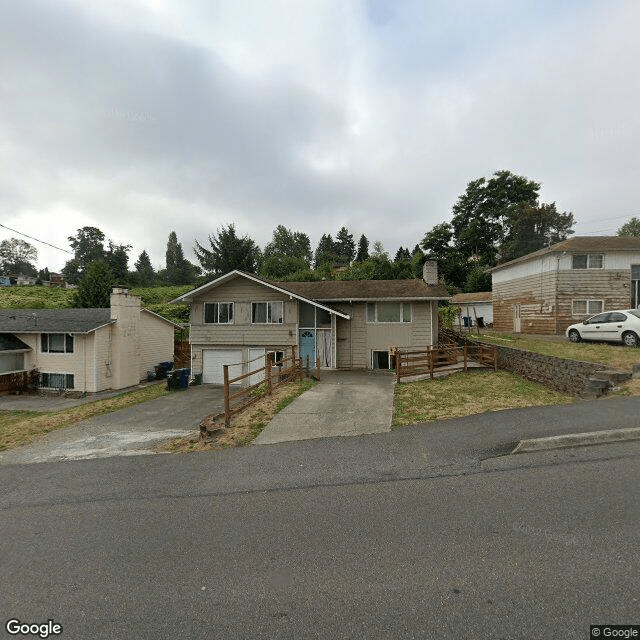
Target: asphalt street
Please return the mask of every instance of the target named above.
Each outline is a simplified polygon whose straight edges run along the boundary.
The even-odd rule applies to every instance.
[[[640,623],[640,444],[634,442],[516,456],[504,455],[514,439],[600,426],[638,416],[636,398],[502,412],[354,438],[331,438],[198,454],[143,456],[0,467],[0,560],[3,574],[0,607],[4,620],[15,618],[31,623],[51,619],[63,626],[62,638],[588,638],[590,623]]]

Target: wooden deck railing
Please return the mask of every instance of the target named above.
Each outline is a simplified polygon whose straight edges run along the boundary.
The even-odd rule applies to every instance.
[[[458,368],[467,371],[470,362],[474,362],[497,369],[498,354],[495,346],[458,346],[454,343],[448,343],[424,350],[395,350],[394,355],[396,378],[398,382],[403,378],[411,376],[429,374],[430,378],[434,378],[435,371],[445,368],[452,369]]]

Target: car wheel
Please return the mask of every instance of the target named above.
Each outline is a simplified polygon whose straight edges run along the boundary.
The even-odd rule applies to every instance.
[[[578,331],[574,329],[569,332],[569,340],[572,342],[577,343],[581,341],[581,337]]]
[[[637,347],[640,343],[640,341],[637,334],[633,332],[625,332],[622,336],[623,344],[630,347]]]

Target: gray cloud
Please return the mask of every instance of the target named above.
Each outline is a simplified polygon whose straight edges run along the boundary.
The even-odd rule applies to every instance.
[[[413,246],[433,225],[450,218],[450,208],[469,180],[506,168],[543,182],[543,198],[577,214],[580,232],[605,222],[616,227],[637,212],[639,71],[640,49],[633,29],[640,15],[633,2],[573,3],[491,2],[470,12],[457,4],[398,2],[390,12],[378,1],[367,5],[323,2],[303,8],[283,0],[266,7],[243,4],[150,2],[103,6],[90,12],[83,3],[22,1],[3,8],[0,61],[0,162],[8,169],[0,173],[0,205],[7,224],[30,233],[54,221],[45,238],[66,247],[66,237],[85,224],[95,224],[114,240],[133,244],[132,261],[146,247],[156,265],[163,263],[167,235],[175,229],[186,250],[229,221],[264,245],[277,223],[308,232],[314,240],[345,225],[394,251],[400,244]],[[67,256],[40,247],[40,263],[60,268]]]

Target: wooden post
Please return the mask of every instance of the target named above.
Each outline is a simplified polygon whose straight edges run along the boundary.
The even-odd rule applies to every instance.
[[[395,360],[396,380],[396,382],[400,382],[401,377],[400,370],[400,363],[401,361],[400,352],[397,348],[394,355]]]
[[[306,357],[306,376],[307,377],[309,377],[310,367],[310,359],[308,354]],[[304,377],[305,377],[305,376],[301,376]]]
[[[463,354],[464,370],[466,373],[467,369],[467,348],[466,343],[463,348]]]
[[[498,369],[498,354],[497,347],[494,346],[493,348],[494,362],[494,371],[497,371]]]
[[[270,354],[266,352],[265,357],[265,374],[267,386],[267,395],[272,395],[272,366]]]
[[[231,412],[230,411],[230,399],[229,378],[229,374],[228,369],[229,365],[223,365],[224,385],[224,395],[225,417],[225,426],[227,429],[230,425]]]
[[[320,373],[321,363],[320,358],[317,358],[316,361],[316,377],[319,382],[320,380]]]
[[[434,377],[434,355],[435,351],[431,350],[429,352],[429,362],[430,378],[433,379]]]

